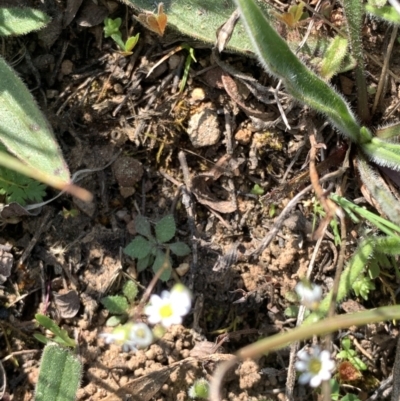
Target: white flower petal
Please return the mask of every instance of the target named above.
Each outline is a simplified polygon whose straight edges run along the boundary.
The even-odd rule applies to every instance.
[[[307,370],[308,368],[308,363],[307,363],[304,361],[297,361],[295,364],[295,366],[296,370],[302,372]]]
[[[302,374],[301,374],[299,378],[299,383],[302,384],[306,384],[310,381],[312,377],[311,373],[307,372]]]
[[[318,387],[321,383],[321,379],[320,375],[315,375],[317,376],[313,376],[310,380],[310,383],[309,383],[311,387]]]

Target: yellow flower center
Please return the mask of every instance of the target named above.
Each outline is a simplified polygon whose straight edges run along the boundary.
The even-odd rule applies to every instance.
[[[309,363],[309,369],[310,373],[314,374],[315,375],[319,373],[321,369],[322,365],[321,361],[317,358],[312,358]]]
[[[167,318],[173,315],[173,310],[170,304],[165,304],[167,305],[163,305],[160,309],[160,316],[163,318]]]

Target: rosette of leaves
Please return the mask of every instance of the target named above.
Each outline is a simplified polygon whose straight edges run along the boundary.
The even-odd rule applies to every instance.
[[[190,254],[190,248],[185,243],[180,241],[169,243],[176,234],[176,225],[173,215],[167,215],[160,220],[155,225],[155,235],[153,235],[150,222],[145,216],[138,215],[135,220],[135,227],[138,234],[124,249],[124,253],[137,260],[137,268],[138,272],[142,271],[151,265],[155,274],[162,268],[164,269],[160,277],[161,280],[166,281],[170,278],[172,266],[170,257],[164,252],[168,247],[172,254],[180,257]]]
[[[138,293],[138,287],[133,281],[129,280],[124,285],[122,291],[122,295],[117,295],[109,296],[102,298],[100,302],[102,303],[105,308],[109,311],[112,316],[107,320],[106,325],[112,327],[119,325],[117,324],[125,323],[128,318],[128,314],[130,306],[135,300]]]

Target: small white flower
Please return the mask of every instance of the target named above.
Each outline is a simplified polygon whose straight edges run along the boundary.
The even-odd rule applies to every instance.
[[[153,337],[152,331],[150,329],[145,323],[128,323],[114,329],[111,333],[101,333],[99,336],[105,339],[106,344],[114,343],[122,347],[122,351],[126,352],[132,351],[135,352],[140,348],[144,348],[151,344]]]
[[[298,360],[295,364],[296,370],[302,373],[299,378],[299,383],[304,384],[309,383],[311,387],[318,387],[322,381],[329,380],[331,377],[331,372],[334,368],[335,364],[330,355],[329,351],[325,350],[322,351],[318,346],[311,348],[310,353],[309,353],[304,350],[299,351],[297,355]]]
[[[303,305],[310,309],[316,309],[322,297],[322,288],[319,286],[312,283],[304,282],[306,281],[301,281],[296,285],[295,290],[299,297],[302,304]]]
[[[171,300],[172,302],[180,304],[182,308],[185,306],[186,310],[185,316],[190,311],[192,302],[192,296],[191,292],[187,287],[180,283],[176,284],[175,284],[171,290],[171,296],[170,294]]]
[[[153,334],[150,328],[144,323],[135,323],[132,327],[129,334],[130,338],[130,340],[136,344],[138,348],[144,348],[151,344],[153,340]]]
[[[131,331],[134,323],[129,323],[122,326],[116,328],[110,333],[101,333],[99,336],[105,339],[106,344],[114,343],[122,347],[122,350],[125,352],[132,351],[137,352],[137,346],[136,348],[137,343],[131,339]]]
[[[174,324],[178,324],[182,323],[182,317],[186,315],[190,310],[191,304],[190,292],[183,286],[178,285],[180,287],[174,286],[171,292],[163,291],[160,296],[153,294],[150,298],[149,304],[145,307],[144,311],[148,318],[148,322],[152,324],[160,323],[167,328]]]

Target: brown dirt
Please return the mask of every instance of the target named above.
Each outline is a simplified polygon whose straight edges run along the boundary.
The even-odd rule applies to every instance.
[[[238,90],[252,112],[241,110],[222,85],[220,67],[212,67],[211,50],[195,44],[198,64],[193,64],[184,93],[178,94],[179,74],[185,55],[181,52],[163,62],[147,77],[147,70],[177,45],[160,40],[137,25],[142,37],[132,57],[124,57],[114,51],[115,43],[102,37],[102,24],[91,22],[91,28],[77,23],[96,16],[83,9],[64,27],[57,21],[47,30],[23,38],[29,56],[15,65],[50,121],[72,172],[84,169],[92,169],[78,184],[92,192],[94,199],[89,205],[65,195],[44,208],[39,216],[19,218],[17,223],[4,226],[0,239],[15,259],[11,274],[0,290],[0,329],[1,359],[15,353],[13,358],[3,361],[7,378],[7,392],[14,401],[33,401],[38,372],[41,345],[33,339],[35,313],[44,311],[79,341],[78,353],[84,365],[82,384],[77,399],[81,401],[153,400],[157,401],[188,400],[187,389],[199,377],[210,378],[218,362],[228,360],[235,351],[263,336],[279,333],[295,327],[296,320],[285,315],[294,286],[306,273],[315,245],[310,236],[314,212],[311,194],[299,204],[271,244],[256,260],[245,256],[256,249],[272,227],[276,216],[294,193],[289,192],[277,201],[274,214],[268,203],[250,193],[256,183],[268,192],[277,187],[292,160],[298,158],[285,180],[289,181],[305,166],[309,147],[303,123],[311,118],[318,127],[323,122],[298,105],[288,109],[289,101],[284,96],[283,101],[292,130],[288,132],[281,120],[269,128],[256,128],[263,121],[250,119],[255,110],[270,122],[279,118],[278,108],[260,102],[238,84]],[[137,353],[123,353],[119,347],[105,344],[98,334],[111,329],[104,326],[109,313],[98,303],[102,296],[118,293],[127,277],[135,278],[145,289],[152,277],[150,270],[137,274],[134,262],[120,252],[135,235],[133,220],[139,211],[153,222],[171,212],[175,215],[179,239],[192,246],[192,256],[173,262],[190,264],[189,272],[181,278],[194,291],[195,307],[182,326],[174,326],[156,343]],[[243,361],[228,374],[222,390],[223,401],[283,400],[289,355],[289,347],[254,361]],[[358,354],[369,365],[363,380],[355,384],[361,397],[378,387],[380,381],[388,377],[392,368],[397,330],[389,322],[349,332],[371,358]],[[326,236],[316,256],[314,280],[327,291],[332,285],[338,250],[330,236]],[[353,296],[341,309],[379,306],[392,302],[387,294],[396,289],[396,283],[381,282],[367,302]],[[274,84],[253,59],[226,54],[223,60],[238,69],[253,74],[264,86]],[[184,151],[192,181],[192,217],[185,208],[180,187],[185,181],[177,155]],[[381,59],[382,44],[387,35],[385,28],[370,23],[366,40],[369,53]],[[80,300],[74,317],[62,318],[72,311],[57,307],[56,296],[69,291]],[[394,78],[389,85],[380,114],[397,102],[397,83]],[[361,229],[349,222],[347,258],[360,238]],[[360,196],[354,174],[347,175],[346,195],[352,198]],[[348,85],[354,83],[351,72],[333,83],[350,91],[349,100],[355,99]],[[317,393],[296,386],[296,400],[317,399]],[[64,15],[64,1],[48,1],[48,13]],[[380,70],[371,61],[369,83],[376,86]],[[6,39],[7,57],[10,61],[16,45],[14,39]],[[126,8],[116,2],[113,17],[125,16]],[[393,72],[397,75],[399,54],[397,45],[393,58]],[[337,138],[333,134],[327,145],[329,152],[337,147]],[[65,216],[72,208],[80,211],[77,217]],[[158,283],[156,291],[171,285]],[[234,139],[226,138],[228,126]],[[234,147],[228,158],[229,145]],[[90,5],[101,15],[102,10]]]

